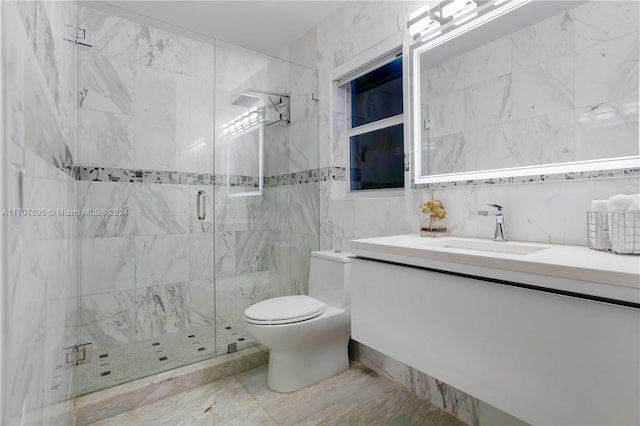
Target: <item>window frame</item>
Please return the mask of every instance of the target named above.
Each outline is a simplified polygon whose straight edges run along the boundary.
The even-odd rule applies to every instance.
[[[403,185],[398,187],[390,188],[362,189],[351,189],[351,137],[395,126],[399,124],[403,124],[403,141],[402,139],[403,159],[406,154],[404,140],[406,136],[404,121],[405,110],[406,106],[404,97],[406,92],[405,83],[406,82],[404,53],[401,46],[389,53],[382,55],[367,66],[354,71],[346,78],[342,78],[338,81],[338,85],[343,87],[345,98],[345,103],[347,158],[346,177],[348,188],[348,193],[350,197],[356,196],[360,194],[367,196],[374,194],[382,196],[399,196],[404,194],[404,189],[406,182],[405,170],[403,164]],[[401,57],[403,58],[402,75],[401,74],[402,86],[402,91],[403,113],[357,126],[353,128],[352,107],[352,93],[351,82],[356,79],[378,69],[387,65]]]

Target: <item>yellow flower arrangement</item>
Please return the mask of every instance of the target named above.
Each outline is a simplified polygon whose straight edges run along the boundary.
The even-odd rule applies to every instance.
[[[436,227],[436,221],[446,218],[446,210],[440,200],[436,200],[433,193],[430,200],[424,203],[419,206],[423,213],[429,214],[429,221],[428,226],[422,225],[421,232],[435,232],[442,233],[446,232],[446,227]]]

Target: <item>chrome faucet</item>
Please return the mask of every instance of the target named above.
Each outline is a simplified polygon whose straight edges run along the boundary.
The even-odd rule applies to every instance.
[[[494,241],[506,241],[505,232],[505,228],[504,217],[502,213],[503,207],[499,205],[495,204],[489,204],[487,205],[494,208],[498,210],[492,214],[488,211],[478,211],[478,215],[486,216],[491,215],[495,215],[496,219],[496,225],[494,235]]]

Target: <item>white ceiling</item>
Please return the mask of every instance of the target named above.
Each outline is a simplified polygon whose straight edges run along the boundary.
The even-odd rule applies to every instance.
[[[135,1],[123,0],[103,0],[104,2],[128,11],[139,14],[208,36],[273,56],[279,56],[285,49],[338,7],[344,1],[302,1],[298,0],[284,1],[247,1],[243,0],[229,1],[193,1],[139,0]]]

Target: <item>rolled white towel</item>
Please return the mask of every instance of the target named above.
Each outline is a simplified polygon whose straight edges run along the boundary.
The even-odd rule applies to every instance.
[[[622,211],[626,211],[632,202],[632,198],[630,196],[623,194],[618,194],[608,198],[607,203],[607,211],[611,212]]]
[[[633,194],[628,196],[631,200],[628,207],[627,206],[627,211],[640,211],[640,193],[636,193],[638,194]]]
[[[590,211],[598,211],[602,212],[607,210],[608,205],[608,201],[606,200],[593,200],[590,207]]]
[[[610,212],[609,215],[611,247],[612,251],[619,253],[640,253],[640,212],[634,211],[628,211],[626,212]]]

